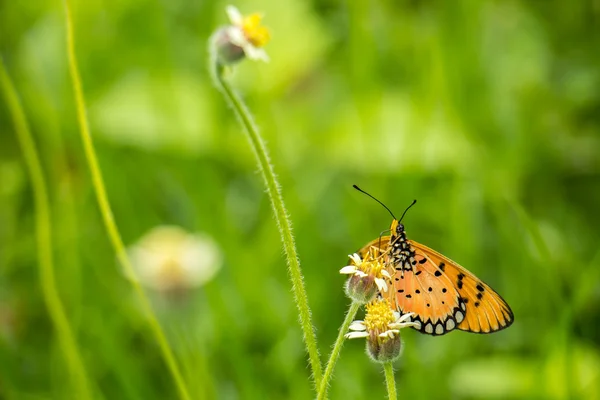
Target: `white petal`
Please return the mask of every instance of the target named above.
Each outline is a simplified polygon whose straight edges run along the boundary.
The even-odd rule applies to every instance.
[[[399,330],[395,329],[391,329],[393,330],[389,330],[380,334],[379,333],[379,337],[385,338],[386,337],[392,338],[393,340],[395,332],[396,333],[399,333]]]
[[[269,58],[267,54],[264,50],[265,49],[258,48],[249,43],[244,46],[243,45],[244,52],[247,57],[252,60],[258,60],[266,62],[270,61],[269,60]]]
[[[352,259],[356,265],[360,265],[362,263],[362,259],[360,257],[357,253],[354,253],[354,254],[347,256]]]
[[[382,275],[386,277],[391,279],[391,276],[387,270],[383,269],[381,272]]]
[[[227,32],[229,39],[230,42],[235,45],[243,48],[246,46],[251,45],[248,41],[242,29],[236,26],[231,26],[227,28]]]
[[[386,283],[385,280],[384,280],[380,278],[375,278],[375,282],[377,286],[380,291],[387,292],[388,288]]]
[[[410,312],[403,315],[399,318],[398,318],[396,322],[399,323],[401,323],[411,319],[414,314],[416,313]]]
[[[346,266],[341,269],[340,269],[339,273],[342,274],[353,274],[357,271],[355,266]]]
[[[347,339],[360,338],[364,338],[369,336],[370,335],[366,332],[351,332],[345,335],[346,340]]]
[[[355,273],[355,275],[360,277],[362,278],[370,276],[362,271],[358,270]]]
[[[418,322],[398,322],[389,324],[388,325],[390,328],[399,329],[410,327],[420,328],[420,323]]]
[[[232,5],[228,5],[226,8],[226,12],[232,24],[237,25],[241,25],[243,21],[243,17],[242,15],[236,7]]]
[[[365,324],[364,326],[363,321],[357,321],[359,320],[355,321],[354,321],[350,324],[349,329],[355,331],[365,331],[366,329]]]

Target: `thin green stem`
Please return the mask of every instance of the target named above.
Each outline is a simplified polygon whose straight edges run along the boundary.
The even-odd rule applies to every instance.
[[[64,0],[64,6],[66,18],[66,37],[69,66],[77,109],[77,115],[86,158],[88,162],[99,207],[108,235],[115,250],[117,257],[127,274],[131,276],[136,275],[129,259],[115,221],[113,215],[106,191],[101,171],[94,147],[87,118],[85,100],[76,58],[72,18],[71,17],[71,9],[69,0]],[[163,356],[177,387],[180,398],[184,400],[190,400],[189,392],[172,351],[165,335],[141,286],[137,280],[131,280],[136,294]]]
[[[253,150],[267,190],[281,237],[288,264],[288,269],[292,285],[295,301],[299,311],[299,318],[313,374],[315,388],[319,387],[321,382],[322,370],[315,331],[313,325],[302,273],[292,232],[291,222],[285,207],[278,182],[265,145],[257,127],[253,120],[251,113],[223,76],[224,68],[217,60],[213,43],[211,39],[211,53],[210,70],[215,84],[222,93],[225,99],[242,125]]]
[[[47,185],[43,173],[40,158],[16,90],[5,68],[4,63],[0,59],[0,81],[8,107],[12,116],[19,142],[31,180],[35,204],[35,210],[37,245],[41,283],[44,299],[51,319],[57,332],[58,339],[74,381],[74,398],[92,399],[92,392],[85,368],[71,327],[57,289],[54,273],[54,268],[52,252],[52,232]]]
[[[319,389],[317,399],[321,400],[326,398],[327,392],[333,371],[345,340],[345,335],[348,331],[350,325],[360,307],[360,304],[353,301],[349,308],[345,318],[339,330],[337,338],[328,361],[326,367]]]
[[[389,400],[397,400],[397,396],[395,380],[392,362],[387,362],[383,364],[385,374],[388,397]]]

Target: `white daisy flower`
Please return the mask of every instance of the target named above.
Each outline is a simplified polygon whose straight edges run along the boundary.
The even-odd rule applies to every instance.
[[[215,39],[220,60],[225,64],[232,63],[242,59],[244,56],[252,60],[269,61],[269,57],[262,47],[266,45],[270,39],[270,34],[268,29],[261,25],[262,14],[256,13],[247,16],[243,16],[236,7],[231,5],[226,7],[226,12],[230,20],[231,24],[217,32]]]
[[[153,229],[145,235],[135,244],[131,246],[128,250],[136,276],[140,283],[149,288],[166,292],[186,290],[200,286],[211,280],[222,266],[222,254],[216,243],[209,236],[202,234],[191,234],[179,227],[173,226],[160,226]]]
[[[383,262],[383,258],[379,253],[379,249],[371,248],[363,260],[357,253],[350,255],[351,264],[344,267],[340,270],[341,274],[351,275],[346,284],[346,292],[349,297],[356,301],[365,303],[373,299],[377,292],[384,293],[388,291],[387,281],[392,279]]]
[[[416,323],[410,322],[411,318],[415,313],[408,313],[401,316],[398,312],[393,310],[390,303],[387,299],[378,299],[366,305],[366,316],[364,321],[359,320],[353,321],[349,327],[350,332],[345,335],[346,339],[363,338],[367,338],[367,352],[372,359],[378,362],[383,362],[392,361],[401,355],[401,346],[400,329],[408,327],[418,327]]]

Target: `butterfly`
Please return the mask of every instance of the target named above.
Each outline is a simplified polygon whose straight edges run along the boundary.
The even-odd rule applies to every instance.
[[[445,256],[426,246],[407,238],[405,227],[401,220],[411,206],[415,204],[416,200],[407,208],[400,219],[396,219],[387,206],[366,192],[354,185],[356,189],[366,194],[381,204],[389,211],[393,218],[390,229],[390,235],[378,238],[365,245],[358,253],[362,259],[374,248],[385,257],[385,263],[391,276],[392,286],[380,296],[387,297],[401,315],[412,313],[411,321],[415,323],[414,328],[425,334],[434,335],[443,335],[455,329],[477,333],[492,333],[506,328],[514,322],[513,312],[505,300],[489,286],[463,267]]]

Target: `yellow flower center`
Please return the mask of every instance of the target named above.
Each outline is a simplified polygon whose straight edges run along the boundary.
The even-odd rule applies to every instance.
[[[243,18],[241,28],[249,42],[250,42],[257,47],[261,47],[268,43],[270,39],[270,34],[269,30],[265,27],[261,25],[262,16],[258,13],[254,13]]]
[[[376,247],[372,247],[366,255],[361,264],[358,268],[363,272],[368,275],[378,278],[382,277],[381,271],[384,269],[384,265],[382,261],[382,257],[379,256],[379,251]]]
[[[386,299],[382,300],[376,300],[366,305],[366,314],[364,324],[368,332],[378,335],[389,330],[389,325],[395,321],[390,302]]]

